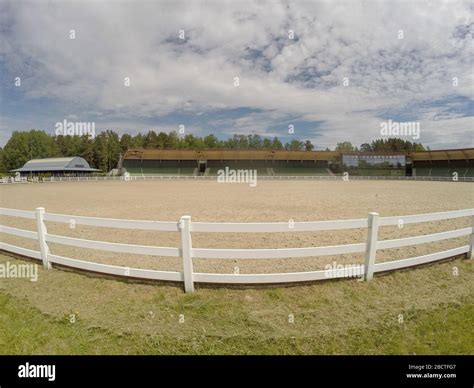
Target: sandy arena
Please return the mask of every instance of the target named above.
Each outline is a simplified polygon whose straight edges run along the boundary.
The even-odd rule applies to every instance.
[[[454,210],[474,207],[474,183],[433,182],[361,181],[259,181],[257,187],[251,187],[247,184],[218,183],[214,181],[146,181],[142,182],[83,182],[5,185],[0,187],[1,207],[29,210],[42,206],[49,212],[75,215],[145,220],[176,221],[183,215],[191,215],[193,221],[228,222],[268,222],[309,221],[366,218],[369,212],[376,211],[382,216],[397,216]],[[364,228],[344,231],[302,232],[264,234],[193,233],[193,246],[203,248],[275,248],[320,246],[365,242],[367,232]],[[355,264],[363,262],[363,254],[265,260],[194,259],[194,271],[199,272],[233,273],[238,266],[240,273],[294,272],[321,269],[328,263]],[[48,233],[87,239],[136,244],[179,247],[179,233],[145,231],[77,226],[74,230],[63,224],[48,223]],[[181,259],[114,253],[49,244],[52,253],[83,260],[140,268],[167,270],[181,270]],[[382,227],[379,236],[381,240],[433,233],[471,226],[468,217],[453,220],[407,225],[400,229],[396,227]],[[388,261],[421,255],[468,244],[468,236],[460,238],[377,252],[377,261]],[[2,224],[26,229],[35,230],[35,221],[2,216]],[[37,242],[2,234],[2,241],[32,249],[38,250]]]

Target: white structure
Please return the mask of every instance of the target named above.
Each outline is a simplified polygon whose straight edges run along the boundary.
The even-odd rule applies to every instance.
[[[25,163],[23,167],[16,169],[10,171],[13,172],[17,172],[21,174],[39,174],[43,173],[58,174],[86,174],[101,171],[97,169],[91,168],[88,163],[84,158],[76,156],[76,157],[45,158],[43,159],[33,159]]]
[[[0,242],[0,249],[6,251],[41,260],[47,269],[51,268],[51,264],[55,264],[108,274],[138,278],[184,282],[185,292],[194,292],[194,283],[254,284],[300,282],[345,277],[338,269],[291,273],[253,274],[236,274],[196,273],[193,269],[193,258],[234,259],[263,259],[318,256],[365,252],[366,256],[362,274],[366,280],[370,280],[374,273],[419,265],[463,254],[472,260],[474,243],[474,209],[468,209],[437,213],[402,216],[380,217],[378,213],[370,213],[368,218],[335,221],[293,222],[290,227],[288,222],[266,223],[224,223],[192,222],[190,216],[183,216],[178,222],[162,221],[145,221],[88,217],[48,213],[42,208],[30,211],[0,208],[0,215],[31,219],[35,219],[37,224],[37,232],[0,225],[0,232],[16,236],[37,240],[39,244],[39,251],[24,248]],[[191,232],[248,233],[276,233],[351,229],[368,228],[367,242],[344,245],[315,247],[273,249],[222,249],[192,248]],[[45,222],[54,222],[70,224],[73,220],[76,225],[143,230],[169,231],[181,233],[181,247],[162,247],[124,244],[81,239],[49,234]],[[109,265],[74,259],[51,254],[47,243],[54,243],[78,247],[114,252],[159,256],[181,257],[183,264],[183,272],[150,270]],[[418,223],[459,218],[470,217],[471,227],[432,234],[391,240],[378,241],[378,228],[384,226]],[[444,240],[470,235],[470,244],[449,250],[401,260],[377,263],[376,257],[377,250],[395,248]]]

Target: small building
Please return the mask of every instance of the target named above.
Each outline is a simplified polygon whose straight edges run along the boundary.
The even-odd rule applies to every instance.
[[[64,157],[56,158],[34,159],[25,163],[23,167],[17,169],[11,170],[12,174],[18,172],[23,175],[48,176],[83,176],[102,171],[94,168],[91,168],[87,161],[81,157],[77,156],[75,157]]]

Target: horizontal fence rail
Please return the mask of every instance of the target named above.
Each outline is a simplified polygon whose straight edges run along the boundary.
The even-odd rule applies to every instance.
[[[284,232],[295,232],[312,231],[333,230],[363,228],[367,227],[368,223],[367,219],[354,219],[352,220],[328,221],[304,222],[297,222],[261,223],[217,223],[193,222],[191,226],[191,231],[196,232],[208,232],[231,233],[261,233]]]
[[[421,256],[411,258],[388,262],[379,263],[375,264],[375,272],[380,272],[398,269],[418,265],[425,264],[431,262],[440,260],[470,252],[472,250],[472,246],[467,245],[460,247],[456,248]]]
[[[89,271],[108,274],[112,275],[132,277],[142,279],[164,280],[171,281],[182,281],[183,277],[182,273],[169,271],[160,271],[144,269],[132,268],[102,264],[63,257],[55,255],[50,255],[50,261],[57,264]]]
[[[3,233],[12,235],[25,238],[33,239],[37,240],[38,238],[38,234],[37,232],[21,229],[0,225],[0,233]]]
[[[103,218],[47,213],[44,208],[38,208],[34,211],[0,208],[1,216],[36,220],[36,231],[16,228],[0,224],[0,233],[38,241],[38,251],[0,242],[1,250],[43,261],[44,268],[50,269],[52,264],[70,267],[88,271],[134,278],[184,282],[185,292],[194,292],[194,283],[247,284],[259,284],[301,282],[337,278],[362,277],[366,280],[372,279],[374,273],[394,270],[428,263],[464,254],[471,260],[473,256],[474,236],[474,209],[466,209],[426,214],[382,217],[377,213],[369,213],[369,218],[331,221],[255,223],[226,223],[192,222],[190,216],[184,216],[178,221],[155,221]],[[367,229],[367,242],[342,245],[294,248],[256,249],[232,249],[192,248],[192,233],[280,233],[356,229]],[[271,259],[294,258],[361,253],[365,253],[364,264],[349,266],[342,269],[334,268],[324,270],[289,273],[238,274],[201,273],[193,271],[193,259]],[[163,247],[99,241],[62,236],[48,233],[46,222],[73,224],[98,227],[177,232],[181,234],[181,243],[179,247]],[[97,263],[64,257],[52,254],[48,243],[120,253],[126,253],[164,257],[178,257],[182,260],[183,268],[182,272],[133,268]],[[423,235],[387,240],[378,240],[379,227],[447,220],[468,217],[471,223],[470,227]],[[377,250],[397,248],[456,238],[470,236],[469,245],[421,256],[392,261],[376,263]]]
[[[78,247],[100,250],[121,253],[127,253],[147,255],[179,257],[179,249],[171,247],[162,247],[138,245],[127,244],[87,240],[49,234],[45,236],[45,241],[48,242]]]
[[[467,217],[472,215],[472,209],[465,209],[463,210],[459,210],[444,212],[424,214],[389,217],[382,217],[380,220],[380,226],[397,225],[401,223],[404,224],[419,223],[424,222],[437,221],[463,217]]]
[[[191,252],[193,257],[200,258],[212,258],[235,259],[271,259],[297,257],[308,257],[330,255],[364,252],[366,248],[366,243],[361,243],[359,244],[328,246],[320,247],[298,248],[263,249],[211,249],[193,248]]]
[[[71,224],[73,222],[74,224],[91,226],[116,228],[144,230],[167,231],[175,232],[179,231],[177,222],[150,221],[132,220],[102,218],[78,216],[45,213],[44,220],[47,221]]]
[[[0,208],[0,215],[4,215],[9,216],[21,218],[34,219],[36,219],[36,215],[34,211],[28,211],[12,209],[4,208]]]

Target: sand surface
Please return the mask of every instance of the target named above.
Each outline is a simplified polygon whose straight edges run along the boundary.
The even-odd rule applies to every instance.
[[[474,183],[434,182],[358,181],[259,181],[257,187],[251,187],[247,184],[218,183],[213,181],[148,181],[144,182],[83,182],[5,185],[0,186],[0,207],[33,210],[41,205],[47,212],[86,216],[169,221],[177,221],[183,215],[190,215],[194,221],[227,222],[274,222],[330,220],[364,218],[372,211],[377,211],[382,216],[397,216],[463,209],[474,207]],[[213,248],[275,248],[320,246],[365,242],[367,231],[362,228],[344,231],[302,232],[263,234],[193,233],[193,246]],[[294,272],[321,269],[328,263],[355,264],[363,262],[363,254],[264,260],[194,259],[195,272],[233,273],[238,266],[240,273]],[[79,226],[72,230],[65,224],[48,223],[49,233],[87,239],[135,244],[179,247],[179,233],[128,230]],[[124,266],[166,270],[181,270],[180,259],[139,255],[121,254],[50,244],[52,253],[79,259]],[[384,227],[379,231],[381,240],[433,233],[471,226],[468,217],[453,220],[407,225],[403,227]],[[388,261],[421,255],[469,244],[467,237],[378,252],[376,261]],[[1,216],[1,224],[35,230],[35,221]],[[37,241],[1,234],[1,241],[37,250]]]

